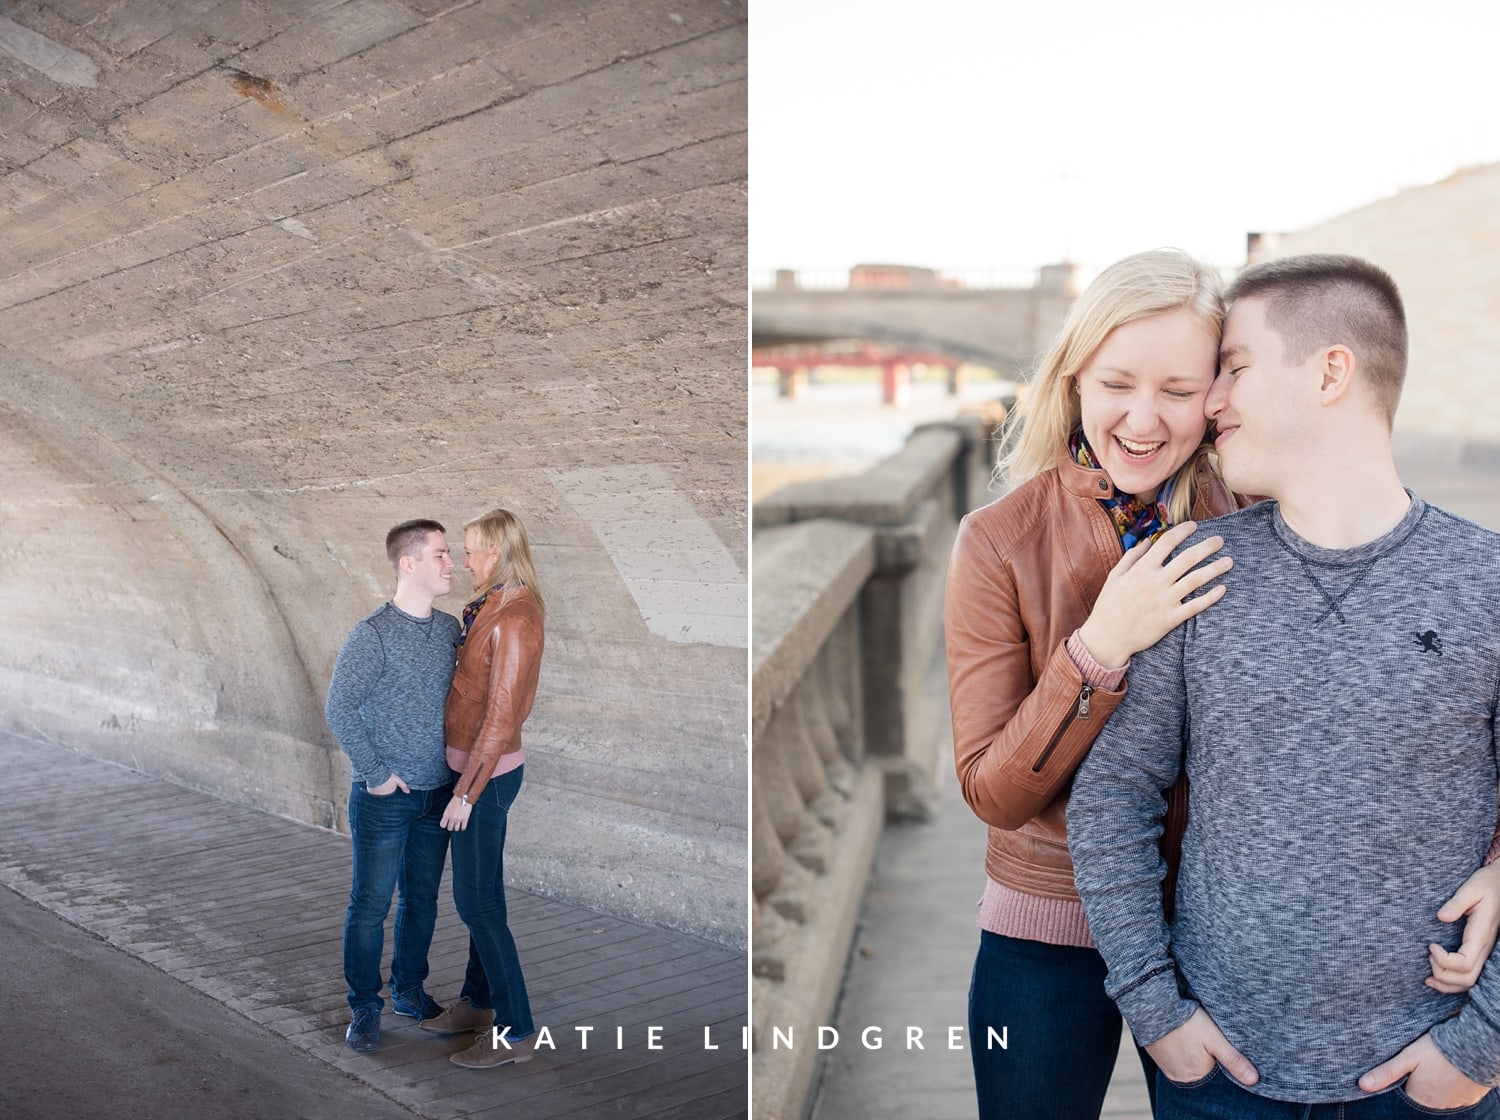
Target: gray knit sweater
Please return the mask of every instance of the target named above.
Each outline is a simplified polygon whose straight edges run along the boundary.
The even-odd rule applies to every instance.
[[[1093,936],[1110,969],[1107,984],[1139,1041],[1149,1044],[1185,1021],[1200,1003],[1259,1071],[1258,1095],[1299,1103],[1362,1098],[1356,1079],[1430,1029],[1439,1048],[1467,1077],[1500,1084],[1500,969],[1490,967],[1466,999],[1426,988],[1428,942],[1456,948],[1462,929],[1438,922],[1435,911],[1483,859],[1496,824],[1500,689],[1500,536],[1415,499],[1403,521],[1387,535],[1352,550],[1319,549],[1294,534],[1270,501],[1204,524],[1193,539],[1219,533],[1235,563],[1224,599],[1131,660],[1126,696],[1079,771],[1067,811],[1070,848]],[[1159,890],[1163,867],[1157,848],[1163,796],[1184,763],[1192,785],[1174,925],[1162,921]]]
[[[439,788],[453,778],[445,758],[444,709],[455,668],[459,623],[453,616],[434,609],[428,619],[418,619],[388,602],[358,623],[347,636],[336,661],[325,706],[325,716],[340,745],[350,759],[354,780],[378,786],[396,772],[412,790]]]

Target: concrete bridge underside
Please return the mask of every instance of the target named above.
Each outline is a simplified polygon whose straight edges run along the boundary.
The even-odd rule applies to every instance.
[[[303,820],[342,827],[348,770],[321,717],[326,683],[343,634],[392,590],[383,532],[407,516],[435,516],[450,527],[498,503],[516,509],[530,526],[549,607],[547,661],[528,735],[528,785],[514,811],[513,869],[518,883],[599,908],[742,944],[745,938],[745,6],[738,0],[158,0],[34,0],[4,6],[0,38],[0,725]],[[438,605],[457,613],[462,590]]]

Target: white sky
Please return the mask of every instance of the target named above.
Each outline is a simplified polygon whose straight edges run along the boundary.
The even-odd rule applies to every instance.
[[[1243,263],[1246,231],[1297,230],[1468,165],[1500,161],[1499,15],[1478,0],[1339,3],[1323,0],[1216,3],[1211,0],[752,0],[751,17],[751,268],[844,268],[863,261],[941,267],[1029,267],[1069,259],[1096,267],[1141,249],[1174,244],[1218,266]]]

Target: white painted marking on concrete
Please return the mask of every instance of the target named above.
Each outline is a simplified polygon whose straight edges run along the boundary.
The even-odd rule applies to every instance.
[[[305,225],[295,218],[288,217],[280,220],[277,224],[286,231],[296,236],[309,240],[316,241],[316,236]]]
[[[368,592],[379,598],[386,597],[386,590],[369,571],[356,572],[343,560],[331,542],[325,541],[325,546],[329,559],[341,567],[352,580],[361,586]]]
[[[0,17],[0,51],[37,70],[54,81],[62,84],[92,88],[97,87],[98,65],[85,54],[56,42],[5,17]]]
[[[170,352],[191,345],[191,341],[187,339],[177,339],[145,347],[139,352],[143,355],[155,355]]]
[[[675,642],[705,644],[745,648],[748,644],[748,584],[733,556],[659,465],[638,465],[553,471],[552,476],[562,495],[599,538],[651,632]]]
[[[524,236],[536,232],[580,223],[591,224],[601,221],[611,221],[631,214],[644,207],[653,212],[661,210],[659,199],[651,198],[626,206],[610,207],[582,214],[571,215],[531,226],[516,229],[470,241],[447,246],[438,246],[425,237],[421,239],[430,250],[436,252],[457,253],[465,249],[488,244],[507,238]]]

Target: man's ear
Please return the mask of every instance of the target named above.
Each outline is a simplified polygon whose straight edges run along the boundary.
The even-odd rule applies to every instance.
[[[1319,391],[1319,404],[1330,405],[1345,397],[1356,379],[1357,371],[1357,361],[1353,351],[1341,344],[1324,348],[1319,365],[1320,382]]]
[[[399,557],[397,563],[397,570],[398,576],[411,574],[415,570],[416,562],[414,557],[408,554]]]

